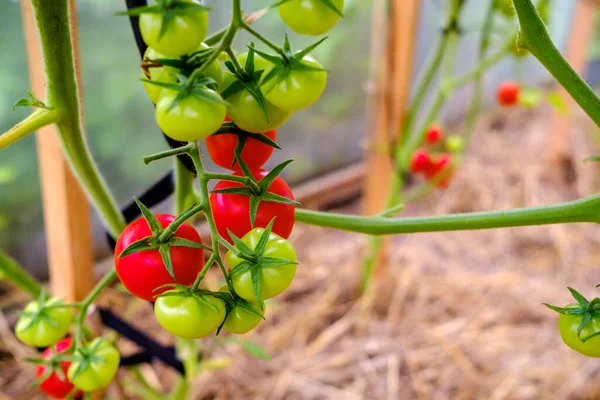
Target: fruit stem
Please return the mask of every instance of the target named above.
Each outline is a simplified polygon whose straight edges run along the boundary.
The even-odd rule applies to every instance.
[[[25,119],[6,132],[0,135],[0,150],[1,150],[43,127],[57,122],[61,115],[54,109],[41,108],[36,110]]]

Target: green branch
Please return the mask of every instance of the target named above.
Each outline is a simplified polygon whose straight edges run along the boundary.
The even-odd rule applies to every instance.
[[[41,108],[35,111],[8,131],[0,135],[0,151],[10,145],[45,126],[55,123],[59,120],[60,115],[55,109]]]
[[[36,280],[21,266],[12,258],[0,251],[0,274],[13,285],[25,291],[33,298],[38,298],[42,290],[41,284]]]
[[[72,170],[102,219],[111,235],[116,238],[125,226],[125,222],[93,160],[84,137],[80,109],[81,100],[78,93],[74,66],[75,62],[70,30],[67,0],[31,0],[33,6],[42,47],[45,67],[47,87],[47,105],[58,112],[61,117],[56,123],[58,135],[62,146],[63,152],[70,165]]]
[[[558,81],[593,121],[600,127],[600,99],[590,87],[577,73],[564,58],[557,49],[549,36],[544,24],[530,0],[512,0],[516,10],[520,25],[518,45],[530,51]]]
[[[428,232],[489,229],[511,227],[581,222],[600,223],[600,194],[578,200],[555,205],[486,212],[465,213],[437,216],[402,218],[388,218],[361,216],[311,211],[303,209],[296,209],[296,221],[308,224],[373,235],[383,235]]]

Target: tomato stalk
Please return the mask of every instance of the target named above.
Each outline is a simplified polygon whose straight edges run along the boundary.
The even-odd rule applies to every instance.
[[[57,122],[61,116],[55,109],[42,108],[36,110],[25,119],[6,132],[0,135],[0,150],[1,150],[43,127]]]
[[[194,174],[188,170],[177,157],[174,161],[174,174],[175,178],[174,193],[174,214],[177,215],[181,214],[193,202],[194,196]]]
[[[512,0],[519,20],[520,26],[518,45],[530,51],[558,81],[594,122],[598,126],[600,126],[600,99],[592,89],[577,73],[559,52],[549,36],[544,23],[538,14],[531,0]]]
[[[81,110],[82,101],[78,91],[75,73],[75,62],[70,29],[69,9],[68,0],[30,0],[35,12],[36,22],[41,42],[45,67],[47,87],[46,104],[56,112],[60,117],[55,123],[64,154],[84,190],[95,207],[111,235],[117,237],[126,223],[93,160],[84,137]]]

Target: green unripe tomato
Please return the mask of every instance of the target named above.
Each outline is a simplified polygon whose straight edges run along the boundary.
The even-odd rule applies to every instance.
[[[589,339],[585,342],[581,341],[580,337],[586,337],[592,334],[600,331],[600,318],[596,317],[592,317],[591,321],[583,329],[578,337],[577,330],[582,320],[582,315],[569,315],[559,314],[558,321],[558,327],[561,337],[566,345],[578,352],[589,357],[600,357],[600,336],[595,336]],[[563,308],[577,308],[581,305],[572,303]]]
[[[15,329],[15,333],[18,339],[24,343],[36,347],[48,347],[54,344],[64,337],[67,333],[71,324],[73,316],[71,310],[65,307],[48,308],[50,307],[64,304],[63,300],[56,298],[51,298],[41,305],[38,301],[32,301],[25,306],[24,312],[32,315],[23,315],[18,320]]]
[[[226,114],[226,105],[190,95],[181,100],[178,104],[171,108],[173,102],[178,95],[177,91],[165,88],[161,92],[156,108],[156,121],[165,134],[173,139],[184,142],[197,141],[203,139],[217,131],[223,122]],[[202,88],[206,91],[217,96],[218,93],[208,88]]]
[[[282,4],[278,8],[280,16],[287,26],[295,32],[301,34],[315,36],[321,35],[329,31],[340,19],[340,15],[330,8],[321,0],[291,0]],[[341,12],[343,12],[344,4],[344,0],[332,0],[333,5]]]
[[[221,66],[218,61],[213,61],[207,68],[204,72],[205,77],[211,78],[217,82],[217,88],[220,89],[223,82],[223,71]],[[207,44],[202,43],[200,47],[197,51],[206,49],[210,48]]]
[[[255,328],[260,322],[262,318],[248,310],[238,305],[233,308],[228,314],[223,325],[223,330],[230,333],[239,334],[244,334],[249,332]],[[262,301],[262,307],[256,302],[248,302],[251,307],[256,311],[260,313],[264,313],[265,304]],[[229,292],[226,285],[219,289],[220,292]]]
[[[464,147],[464,140],[461,136],[455,135],[451,135],[446,138],[445,142],[445,146],[448,151],[452,153],[456,153],[462,151]]]
[[[150,76],[148,77],[142,72],[143,78],[156,82],[167,83],[177,83],[177,75],[178,70],[174,68],[166,66],[161,67],[147,68]],[[147,82],[143,82],[146,92],[153,103],[157,103],[161,92],[164,87],[157,85]],[[144,59],[156,60],[157,59],[168,58],[149,47],[148,47],[144,55]]]
[[[217,297],[199,292],[193,294],[174,291],[166,291],[164,295],[159,297],[155,303],[155,314],[158,321],[164,329],[176,336],[189,339],[195,339],[205,337],[214,332],[221,324],[225,318],[226,312],[225,302],[221,299]]]
[[[170,19],[167,29],[162,36],[160,34],[164,20],[162,13],[143,13],[139,19],[139,26],[142,37],[146,44],[162,54],[171,57],[178,57],[196,51],[207,34],[208,28],[208,16],[206,11],[190,11],[183,15],[175,15]],[[191,0],[185,0],[188,2],[194,2]]]
[[[306,70],[293,68],[285,78],[278,82],[276,77],[262,85],[266,100],[275,106],[288,111],[296,111],[307,107],[314,103],[321,95],[325,88],[327,80],[327,75],[326,71],[322,71]],[[302,60],[302,63],[311,67],[322,69],[322,65],[309,55],[305,55]]]
[[[111,343],[102,338],[98,337],[88,344],[86,348],[75,352],[75,358],[68,370],[67,375],[72,384],[79,389],[87,392],[105,388],[112,380],[118,371],[120,359],[120,353]],[[88,354],[83,353],[82,350],[91,352]]]
[[[259,273],[261,291],[262,299],[266,299],[271,298],[283,292],[291,284],[296,272],[296,264],[286,264],[286,265],[274,267],[261,267]],[[287,240],[271,232],[263,256],[296,261],[297,259],[293,245]],[[233,274],[232,279],[233,287],[236,293],[245,300],[257,302],[257,300],[254,292],[252,279],[250,270],[240,274]],[[264,232],[264,228],[255,228],[246,234],[241,240],[250,250],[254,250],[259,242],[261,236]],[[230,250],[226,255],[227,262],[233,272],[236,266],[242,263],[244,260],[236,255]]]

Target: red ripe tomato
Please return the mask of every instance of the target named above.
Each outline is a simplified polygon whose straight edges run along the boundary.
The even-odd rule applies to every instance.
[[[234,159],[234,152],[238,142],[238,136],[235,134],[222,134],[218,135],[213,135],[206,138],[206,143],[209,154],[211,158],[217,165],[227,169],[240,170],[238,162],[232,166]],[[266,163],[273,152],[274,148],[255,139],[248,137],[241,153],[242,158],[251,169],[259,168]],[[262,133],[274,141],[276,140],[276,129]],[[227,116],[224,121],[231,121]]]
[[[171,247],[170,252],[175,280],[172,278],[162,260],[159,250],[146,250],[130,254],[119,258],[121,252],[134,242],[153,235],[145,218],[139,218],[127,226],[120,236],[115,247],[114,260],[117,273],[124,286],[135,296],[150,301],[154,301],[157,295],[169,289],[163,288],[155,291],[158,287],[168,284],[176,283],[184,285],[189,285],[194,282],[198,274],[204,267],[203,250],[189,247]],[[184,223],[178,227],[175,233],[175,237],[187,239],[201,244],[201,239],[198,233],[190,224]],[[157,214],[156,217],[163,227],[167,227],[176,217],[168,214]]]
[[[413,154],[409,167],[411,172],[415,174],[426,171],[430,167],[432,163],[429,153],[424,149],[417,149]]]
[[[254,227],[251,226],[249,209],[250,203],[250,198],[240,194],[231,194],[211,193],[210,198],[211,207],[216,227],[220,235],[233,243],[227,231],[228,229],[235,235],[240,238],[254,228],[267,226],[272,219],[276,217],[271,231],[284,238],[288,238],[291,233],[295,219],[295,209],[294,205],[273,202],[261,201],[258,207]],[[281,177],[276,177],[269,188],[268,192],[294,200],[292,190]],[[215,186],[215,190],[228,188],[243,187],[241,183],[226,181],[221,181]],[[267,175],[268,171],[260,169],[251,170],[254,177],[258,180]],[[235,176],[244,176],[240,171],[234,173]]]
[[[497,90],[497,99],[499,104],[506,107],[515,106],[513,105],[517,104],[520,90],[520,86],[516,83],[512,81],[503,81],[499,86]]]
[[[437,124],[432,124],[427,130],[425,138],[426,142],[430,144],[435,144],[439,142],[443,137],[443,130],[441,126]]]
[[[74,386],[67,378],[67,371],[72,362],[64,360],[66,361],[60,361],[60,367],[64,375],[64,380],[60,379],[59,375],[55,371],[39,384],[41,390],[49,396],[55,398],[65,398],[73,390]],[[72,338],[65,338],[56,343],[53,348],[47,348],[42,354],[42,359],[47,360],[52,360],[53,354],[65,353],[71,346],[72,342]],[[36,375],[37,379],[43,376],[48,370],[48,366],[43,364],[37,366]],[[82,394],[82,392],[78,391],[74,398]],[[58,364],[55,368],[59,368]]]
[[[449,154],[442,154],[431,161],[431,166],[424,171],[425,177],[429,180],[434,179],[437,175],[441,173],[447,168],[451,167],[452,159]],[[448,187],[451,177],[450,175],[449,175],[436,184],[438,188],[444,188]]]

